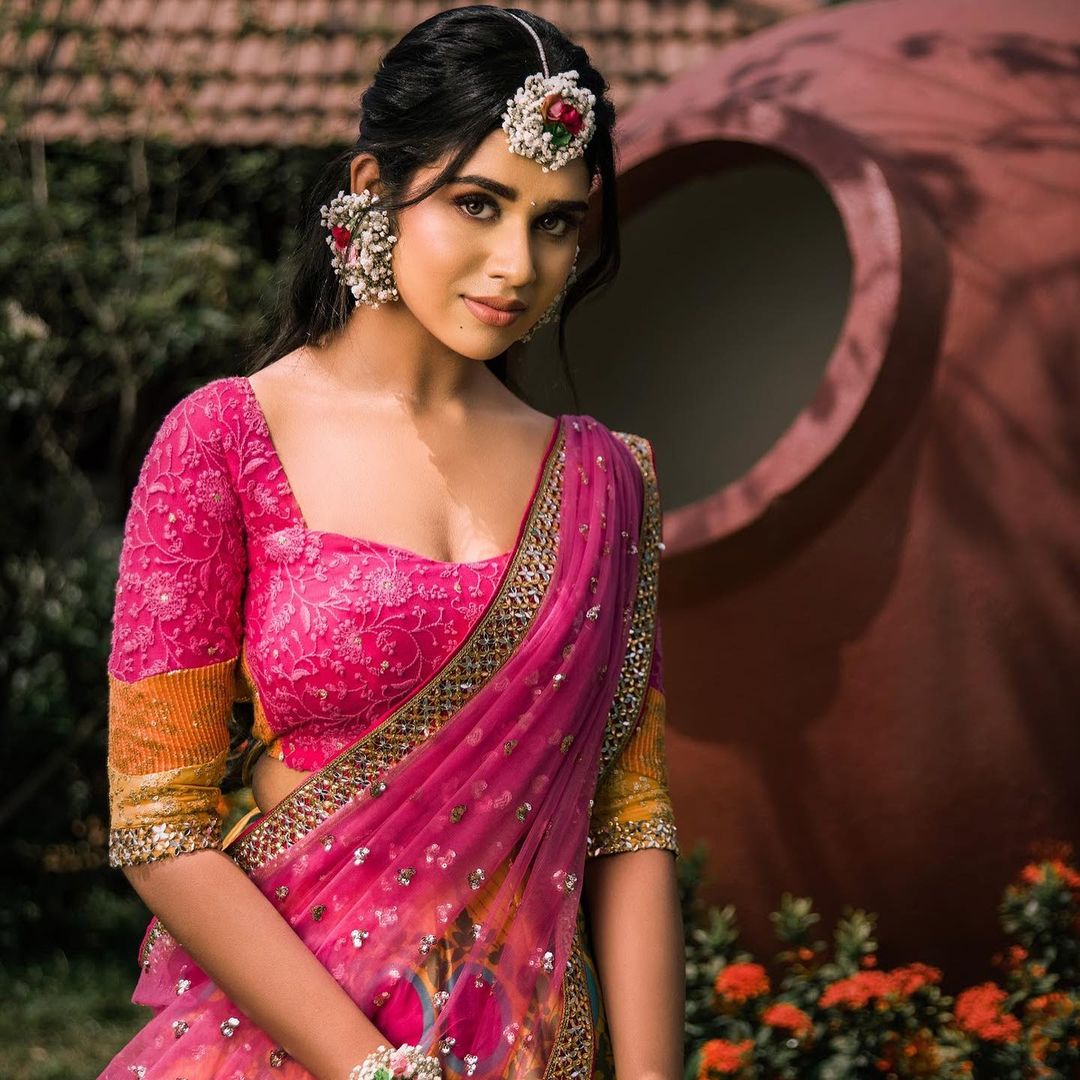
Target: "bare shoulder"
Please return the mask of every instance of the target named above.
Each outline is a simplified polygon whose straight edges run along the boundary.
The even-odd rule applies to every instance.
[[[518,396],[507,386],[492,378],[476,396],[477,403],[488,415],[525,428],[533,427],[550,430],[556,418],[537,409]]]
[[[543,447],[551,437],[557,418],[536,408],[515,395],[507,388],[500,386],[493,392],[486,390],[480,394],[470,410],[477,433],[484,432],[484,437],[492,440],[492,444],[502,444],[513,454],[515,447],[534,456],[537,445]]]
[[[546,432],[550,433],[557,417],[524,405],[521,410],[516,410],[516,420],[522,427],[540,432]]]
[[[249,382],[259,392],[261,398],[263,392],[273,395],[288,387],[291,381],[295,378],[302,350],[298,348],[275,360],[247,376]]]

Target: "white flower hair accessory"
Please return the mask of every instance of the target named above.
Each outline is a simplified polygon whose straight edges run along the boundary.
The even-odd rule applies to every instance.
[[[596,100],[593,92],[577,83],[579,74],[575,69],[550,75],[543,46],[533,27],[517,16],[506,12],[530,32],[539,50],[543,71],[530,75],[507,102],[508,107],[502,115],[502,129],[507,133],[510,151],[537,161],[545,172],[556,170],[572,160],[582,155],[595,130],[594,108]]]
[[[389,212],[373,208],[380,198],[366,189],[355,194],[342,191],[320,210],[322,223],[330,229],[326,241],[332,252],[331,262],[335,273],[350,290],[358,307],[362,303],[377,309],[381,303],[399,300],[391,264],[391,250],[398,237],[390,233]]]

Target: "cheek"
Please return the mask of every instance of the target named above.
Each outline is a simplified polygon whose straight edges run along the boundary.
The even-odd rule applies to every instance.
[[[400,276],[430,279],[437,278],[453,284],[468,259],[467,243],[462,230],[446,209],[421,203],[402,216],[399,239],[395,247],[395,260]]]

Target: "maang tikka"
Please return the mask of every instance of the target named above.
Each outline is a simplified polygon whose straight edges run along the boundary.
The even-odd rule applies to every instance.
[[[538,48],[543,70],[527,77],[524,83],[507,102],[507,108],[502,115],[502,128],[508,135],[508,150],[536,161],[545,172],[553,171],[582,155],[595,130],[595,95],[587,88],[577,85],[578,71],[572,70],[551,75],[541,40],[531,25],[509,11],[505,12],[528,29]],[[380,197],[365,190],[355,194],[342,191],[328,204],[321,207],[321,221],[327,229],[333,270],[353,295],[356,307],[363,303],[376,310],[382,303],[399,299],[391,265],[392,249],[398,238],[390,232],[389,213],[376,207]],[[544,313],[519,340],[528,341],[539,326],[548,322],[555,314],[570,284],[576,279],[576,262],[580,248],[575,249],[574,262],[566,282]]]

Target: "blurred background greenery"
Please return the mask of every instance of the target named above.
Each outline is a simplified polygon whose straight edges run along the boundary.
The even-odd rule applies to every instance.
[[[123,519],[142,458],[162,417],[183,394],[214,377],[243,370],[247,345],[272,293],[276,269],[303,192],[330,150],[184,148],[149,142],[44,145],[4,138],[0,185],[0,430],[6,457],[0,479],[4,526],[0,533],[0,698],[5,704],[0,756],[9,774],[0,796],[0,851],[6,885],[0,893],[0,1000],[0,1054],[5,1078],[93,1077],[150,1013],[129,1003],[137,973],[136,952],[150,915],[121,874],[107,867],[106,664]],[[238,703],[235,731],[239,756],[245,718]]]

